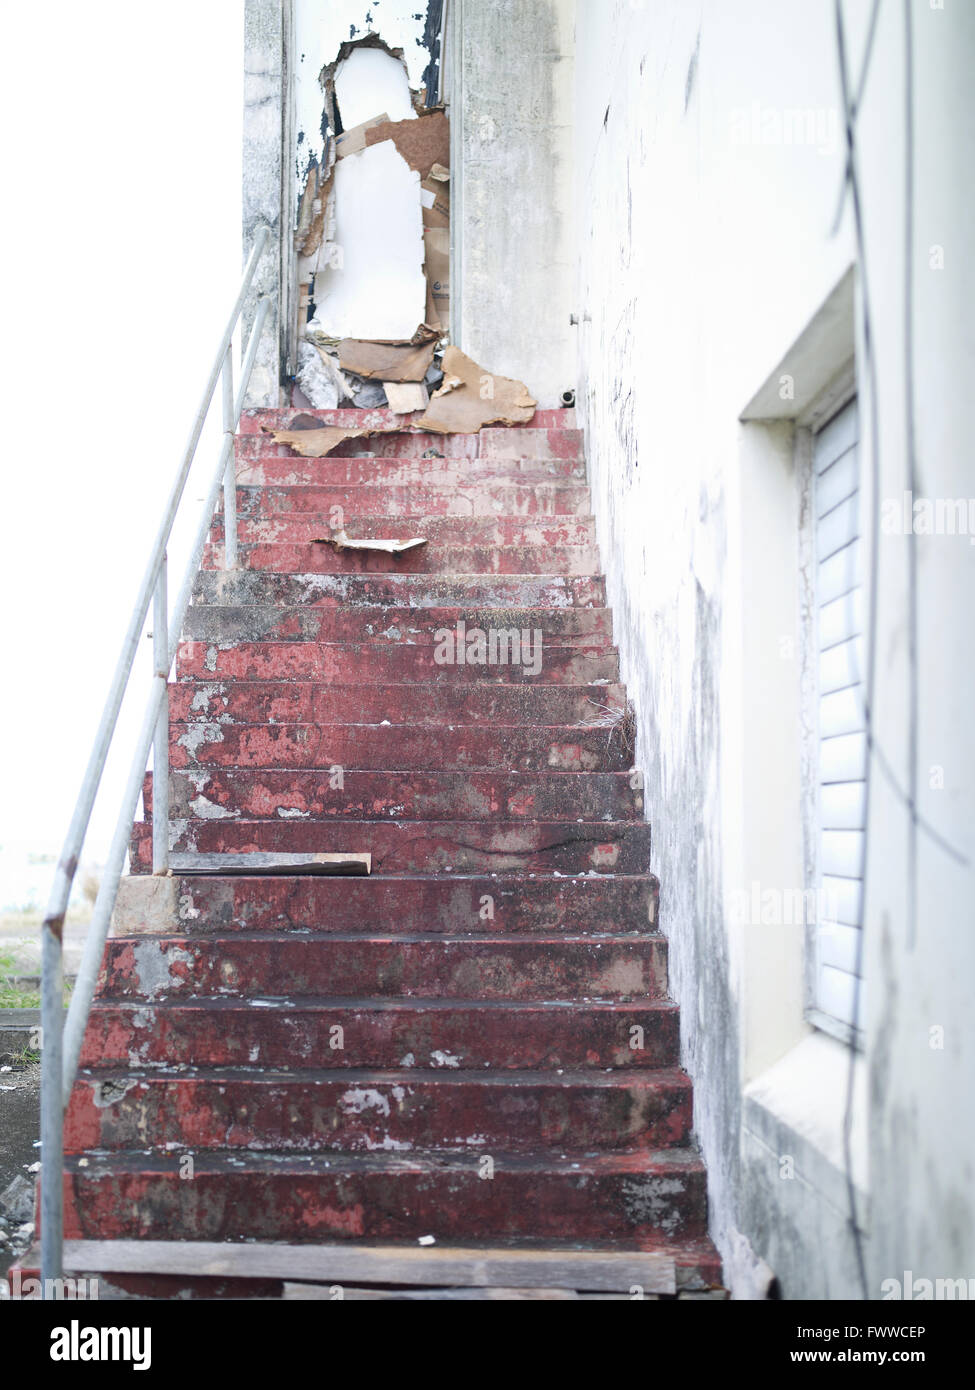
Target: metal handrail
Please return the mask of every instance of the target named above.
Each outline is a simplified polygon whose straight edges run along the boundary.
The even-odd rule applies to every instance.
[[[151,748],[153,752],[153,874],[168,874],[169,740],[168,679],[221,490],[224,496],[225,568],[237,565],[236,479],[233,453],[234,439],[270,306],[267,297],[259,301],[243,360],[238,391],[234,393],[232,339],[271,233],[266,225],[258,231],[159,527],[132,613],[58,865],[42,927],[41,1048],[41,1252],[42,1298],[55,1296],[51,1281],[62,1278],[63,1240],[63,1115],[69,1100]],[[153,607],[153,681],[66,1020],[63,1003],[63,926],[73,883],[150,603]],[[168,619],[168,546],[205,423],[221,376],[223,443],[170,623]]]

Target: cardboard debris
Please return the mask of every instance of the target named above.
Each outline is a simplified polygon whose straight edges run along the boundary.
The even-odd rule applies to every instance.
[[[390,125],[388,114],[384,113],[373,118],[337,137],[335,144],[337,157],[341,158],[361,152],[367,147],[367,135],[370,130],[380,125]]]
[[[383,387],[390,410],[397,415],[412,414],[427,407],[429,403],[429,395],[424,382],[400,384],[392,382],[384,382]]]
[[[449,170],[439,165],[434,165],[428,178],[424,179],[421,185],[421,199],[423,214],[424,228],[450,228],[450,201]]]
[[[303,457],[310,458],[318,458],[325,457],[346,440],[390,433],[394,432],[386,429],[366,428],[351,429],[335,426],[330,426],[311,430],[302,430],[268,431],[276,444],[282,444],[290,448]]]
[[[439,324],[442,332],[449,326],[450,310],[450,233],[448,229],[425,228],[424,233],[425,253],[425,268],[427,287],[426,318],[434,325]]]
[[[385,382],[422,382],[429,370],[434,358],[435,342],[432,338],[418,345],[395,345],[348,338],[339,344],[339,360],[342,370],[351,372],[363,378]]]
[[[426,539],[414,539],[405,541],[381,539],[367,539],[355,540],[348,537],[343,529],[329,537],[314,540],[314,544],[332,544],[339,552],[345,549],[385,553],[392,555],[399,555],[429,544]]]
[[[417,118],[393,122],[387,117],[362,133],[366,143],[372,145],[387,139],[391,139],[410,167],[419,173],[422,181],[428,179],[433,168],[448,166],[450,158],[450,138],[449,121],[445,111],[438,109]]]
[[[489,373],[455,347],[449,347],[444,351],[443,365],[446,380],[433,398],[424,416],[414,423],[417,429],[437,433],[477,433],[483,427],[493,424],[527,424],[532,420],[537,404],[523,383]]]

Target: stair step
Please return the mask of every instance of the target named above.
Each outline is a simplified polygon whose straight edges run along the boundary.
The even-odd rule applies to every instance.
[[[146,878],[123,878],[113,922],[114,934],[126,936],[149,933],[203,937],[236,933],[334,932],[344,934],[374,931],[454,935],[477,934],[492,936],[566,933],[574,936],[643,934],[658,923],[659,884],[653,876],[600,875],[577,877],[536,877],[505,875],[465,877],[460,874],[442,877],[394,875],[350,879],[286,877],[189,876],[160,881]]]
[[[435,516],[412,518],[409,530],[426,539],[430,545],[462,547],[596,547],[594,518],[449,517]],[[308,544],[333,535],[334,519],[330,514],[319,515],[299,512],[271,517],[238,518],[238,539],[242,542],[268,544],[278,542]],[[401,523],[384,516],[352,517],[345,515],[342,522],[349,535],[361,539],[393,538],[399,540],[409,539]],[[222,515],[218,515],[211,532],[212,538],[222,540],[224,532]],[[549,573],[559,573],[555,566]],[[494,572],[493,564],[486,572]]]
[[[516,1076],[476,1074],[461,1070],[405,1068],[392,1071],[353,1070],[341,1076],[317,1069],[254,1072],[226,1068],[171,1071],[121,1070],[79,1075],[65,1118],[65,1153],[118,1149],[292,1151],[312,1153],[432,1152],[491,1154],[499,1147],[509,1153],[613,1151],[655,1151],[687,1143],[691,1122],[690,1080],[681,1070],[620,1070],[612,1073],[527,1071]]]
[[[588,487],[584,483],[556,481],[534,484],[511,483],[504,479],[487,477],[453,488],[387,484],[349,486],[270,488],[237,488],[238,514],[243,517],[269,517],[307,513],[340,515],[345,518],[366,517],[404,518],[447,517],[590,517],[591,501]]]
[[[500,609],[521,608],[604,608],[606,604],[605,578],[587,576],[512,576],[484,575],[432,576],[391,574],[379,576],[317,574],[287,575],[250,571],[200,571],[194,587],[194,602],[221,606],[258,605],[291,607],[319,605],[344,609],[354,606],[406,607],[414,610],[446,607]]]
[[[329,544],[278,542],[266,544],[241,543],[237,563],[242,570],[287,574],[321,573],[326,574],[415,574],[478,575],[487,573],[523,575],[560,573],[569,576],[599,575],[600,557],[596,547],[470,546],[428,544],[400,554],[358,551],[350,548],[340,550]],[[209,544],[203,553],[203,569],[223,569],[225,565],[223,544]],[[422,538],[423,534],[417,525],[394,527],[404,533],[394,539]],[[328,528],[314,528],[319,538],[328,535]]]
[[[599,638],[593,647],[552,645],[544,641],[544,629],[532,630],[525,646],[519,634],[516,648],[509,629],[498,629],[493,646],[483,649],[488,663],[473,665],[468,647],[454,638],[447,652],[464,654],[465,663],[442,664],[437,660],[443,646],[363,643],[275,642],[222,641],[218,643],[182,641],[177,649],[176,668],[178,679],[205,680],[208,676],[236,680],[280,680],[288,676],[307,681],[374,684],[419,683],[423,678],[460,684],[535,681],[541,684],[591,684],[600,680],[615,684],[619,678],[619,653]],[[492,652],[499,658],[496,664],[488,664]]]
[[[394,429],[403,427],[403,417],[395,414],[386,407],[365,410],[356,408],[324,409],[291,407],[273,408],[248,408],[242,412],[239,428],[238,443],[254,435],[261,436],[264,429],[292,430],[298,420],[306,423],[310,418],[318,422],[317,427],[333,426],[350,429],[359,428]],[[506,426],[504,432],[529,429],[533,431],[555,429],[577,432],[577,418],[575,408],[537,409],[528,425]],[[480,434],[436,437],[442,439],[476,443],[488,431],[482,430]],[[360,439],[357,443],[369,443],[364,439]],[[494,433],[502,432],[495,428]]]
[[[369,686],[306,682],[225,682],[209,678],[170,685],[171,718],[178,723],[219,723],[224,729],[232,725],[316,724],[326,726],[341,725],[353,710],[359,738],[387,723],[400,726],[400,733],[436,728],[445,734],[453,727],[487,725],[492,732],[499,727],[530,726],[536,730],[561,726],[559,736],[566,736],[566,726],[604,726],[598,731],[608,736],[606,722],[625,713],[626,695],[622,685],[552,686],[501,684],[460,686],[423,683]],[[550,620],[584,618],[606,611],[581,609],[550,614]],[[326,629],[324,634],[354,640],[353,615],[345,615],[349,628]],[[334,610],[313,610],[308,619],[314,624],[313,612],[337,616]],[[367,619],[384,629],[384,618]],[[562,632],[563,640],[569,645],[572,633]],[[366,610],[354,620],[365,620]],[[323,729],[323,744],[330,729]]]
[[[300,817],[305,820],[345,819],[350,820],[501,820],[564,821],[576,814],[588,821],[622,821],[642,818],[643,798],[627,773],[546,772],[542,773],[378,771],[343,770],[340,776],[330,776],[328,771],[227,769],[172,773],[171,782],[171,815],[177,818],[206,817],[215,814],[232,815],[253,821]]]
[[[666,993],[666,944],[658,935],[603,937],[546,936],[489,938],[390,935],[248,936],[239,934],[208,937],[112,937],[106,945],[98,996],[107,999],[182,999],[208,995],[267,1000],[322,996],[535,1000],[661,999]]]
[[[493,1154],[493,1178],[485,1178],[484,1162],[473,1156],[357,1154],[203,1153],[194,1156],[192,1182],[180,1157],[129,1152],[66,1158],[66,1238],[307,1241],[370,1239],[415,1240],[429,1234],[442,1241],[455,1239],[562,1238],[570,1230],[575,1240],[677,1241],[706,1235],[706,1179],[701,1159],[691,1150],[671,1149],[658,1154],[610,1154],[563,1159],[547,1155]]]
[[[179,853],[229,854],[250,851],[293,854],[326,853],[371,853],[373,874],[523,872],[576,874],[588,872],[639,874],[648,871],[651,847],[650,826],[644,822],[524,822],[420,821],[374,822],[289,820],[277,822],[195,818],[175,825],[170,848]],[[134,827],[134,872],[144,872],[151,867],[151,825],[140,823]]]
[[[622,734],[613,730],[546,727],[455,727],[438,731],[433,727],[334,725],[304,724],[249,725],[216,723],[171,724],[172,767],[212,767],[329,769],[356,765],[379,770],[396,765],[418,770],[517,770],[521,772],[608,772],[629,770],[633,751]],[[351,719],[359,712],[350,698],[343,713]]]
[[[193,604],[187,612],[183,634],[188,640],[211,642],[284,640],[326,643],[362,643],[433,646],[444,631],[456,633],[458,622],[464,622],[466,633],[493,627],[517,631],[542,629],[545,641],[561,645],[612,646],[612,619],[609,609],[588,608],[551,610],[532,608],[465,610],[458,608],[428,609],[419,612],[401,608],[358,608],[347,610],[320,608],[244,605],[229,607]]]
[[[358,486],[384,483],[425,487],[455,486],[488,477],[503,477],[513,482],[530,483],[559,480],[585,482],[586,466],[582,458],[527,458],[520,461],[502,458],[340,457],[332,455],[319,459],[307,459],[291,454],[283,456],[274,453],[269,441],[263,446],[252,437],[238,444],[236,475],[238,485],[246,487],[333,486]]]
[[[455,1059],[467,1069],[491,1069],[513,1076],[534,1068],[599,1069],[672,1067],[679,1061],[678,1010],[671,1002],[596,1003],[370,999],[280,1000],[261,1009],[229,999],[129,1004],[97,1002],[93,1008],[81,1060],[84,1067],[93,1071],[125,1065],[194,1066],[314,1067],[336,1070],[446,1065]]]

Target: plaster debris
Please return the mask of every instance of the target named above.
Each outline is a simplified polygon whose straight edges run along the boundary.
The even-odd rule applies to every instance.
[[[308,341],[301,341],[298,348],[298,370],[296,378],[297,383],[312,408],[324,410],[338,409],[344,400],[352,399],[352,394],[337,364],[329,355]]]
[[[423,417],[415,422],[418,429],[438,433],[477,433],[485,426],[492,424],[528,424],[534,416],[537,403],[522,383],[487,372],[455,347],[448,347],[443,356],[444,381]]]

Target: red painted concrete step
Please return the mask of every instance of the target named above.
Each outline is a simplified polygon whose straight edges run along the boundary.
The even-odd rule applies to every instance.
[[[651,1151],[687,1142],[691,1121],[691,1090],[688,1076],[678,1070],[594,1072],[525,1071],[515,1078],[443,1069],[354,1070],[340,1077],[317,1069],[253,1072],[227,1068],[173,1072],[128,1070],[79,1075],[65,1119],[65,1153],[82,1154],[91,1149],[171,1149],[370,1153],[375,1152],[532,1153],[553,1145],[561,1152]]]
[[[523,518],[502,516],[482,518],[436,516],[419,518],[409,529],[427,540],[430,545],[462,547],[512,547],[535,548],[596,546],[595,522],[592,517]],[[297,512],[272,517],[238,518],[238,539],[243,543],[276,543],[308,544],[331,536],[336,528],[332,516]],[[359,539],[404,539],[402,523],[384,516],[345,517],[343,523],[348,534]],[[211,530],[211,539],[223,541],[224,536],[222,517],[218,517]],[[486,572],[495,572],[493,563]],[[560,572],[553,567],[549,574]]]
[[[643,822],[540,822],[412,821],[381,822],[284,820],[275,822],[196,818],[177,825],[170,846],[177,853],[226,854],[249,852],[296,854],[371,852],[373,874],[520,872],[575,874],[590,872],[638,874],[648,872],[651,846],[650,827]],[[133,830],[133,872],[146,872],[151,866],[151,825],[137,824]]]
[[[177,817],[205,817],[223,812],[251,820],[278,819],[290,816],[311,820],[338,818],[349,820],[503,820],[564,821],[574,812],[588,820],[624,821],[642,818],[643,798],[627,773],[502,773],[345,770],[332,776],[326,771],[220,769],[173,774],[170,811]]]
[[[387,484],[351,486],[237,489],[239,515],[246,517],[261,517],[303,513],[330,514],[335,508],[347,518],[373,516],[406,518],[449,517],[492,517],[501,515],[543,518],[590,516],[591,512],[589,488],[581,483],[556,481],[533,484],[509,483],[499,479],[489,478],[450,488]]]
[[[659,884],[653,876],[600,875],[558,878],[491,874],[471,877],[459,876],[374,876],[362,878],[182,876],[168,882],[175,889],[170,906],[149,923],[144,909],[143,882],[134,883],[131,899],[124,886],[115,914],[116,934],[135,935],[148,931],[197,937],[242,933],[333,932],[344,934],[373,931],[457,935],[610,935],[643,934],[658,921]]]
[[[600,571],[600,557],[594,547],[464,546],[430,544],[396,555],[345,548],[340,550],[330,544],[294,543],[283,541],[269,544],[240,544],[237,564],[244,570],[290,574],[320,573],[327,574],[467,574],[550,575],[554,571],[564,575],[597,575]],[[219,543],[206,546],[203,558],[203,568],[222,569],[225,563],[224,548]],[[318,536],[328,536],[328,527],[312,527]],[[408,525],[405,530],[422,535],[419,526]],[[356,526],[351,534],[361,535]]]
[[[293,454],[285,456],[253,446],[250,441],[239,441],[236,474],[238,486],[245,487],[331,486],[356,486],[384,483],[425,487],[436,486],[455,486],[477,479],[500,477],[523,483],[560,480],[586,482],[586,465],[581,458],[526,459],[515,461],[503,458],[344,457],[330,456],[320,459],[305,459]]]
[[[606,608],[606,589],[604,577],[576,576],[501,576],[495,575],[425,576],[388,574],[381,576],[308,574],[286,575],[248,571],[200,571],[194,587],[194,602],[227,606],[247,605],[318,606],[346,609],[351,606],[407,607],[413,610],[450,607],[507,609],[514,608]]]
[[[208,994],[249,999],[336,996],[520,1000],[665,998],[666,989],[666,950],[664,939],[655,935],[612,937],[530,937],[476,938],[340,935],[323,936],[265,936],[112,938],[107,945],[99,986],[100,998],[127,999],[191,998]]]
[[[484,663],[474,665],[468,654],[472,650],[454,638],[450,651],[465,655],[464,663],[440,664],[437,646],[371,643],[255,642],[208,643],[185,641],[178,646],[176,662],[177,679],[203,680],[212,675],[220,679],[279,680],[290,675],[296,679],[351,684],[357,679],[367,684],[416,683],[424,679],[462,684],[536,681],[541,684],[590,684],[600,681],[616,683],[619,677],[619,653],[599,639],[599,645],[562,647],[545,642],[543,629],[531,632],[525,645],[519,632],[517,647],[508,627],[495,638],[498,658],[506,658],[503,664],[489,664],[490,652],[485,638]]]
[[[520,632],[542,630],[544,639],[558,646],[612,646],[612,621],[609,609],[588,608],[551,610],[534,608],[510,608],[500,614],[497,610],[449,608],[420,610],[362,607],[346,610],[249,605],[233,607],[194,604],[188,612],[183,635],[190,640],[210,642],[283,640],[325,643],[361,643],[436,646],[445,630],[456,634],[458,622],[464,622],[466,632],[493,627]]]
[[[595,726],[626,713],[626,693],[620,684],[563,687],[505,684],[454,686],[424,683],[363,686],[289,680],[277,683],[265,682],[219,681],[209,677],[204,680],[186,680],[170,686],[171,717],[175,723],[266,724],[357,724],[364,728],[388,723],[402,726],[402,732],[418,728],[448,729],[452,726]],[[605,610],[564,610],[551,618],[582,618]]]
[[[344,1072],[355,1067],[383,1069],[461,1065],[470,1069],[514,1073],[537,1068],[597,1070],[674,1067],[679,1060],[678,1008],[665,1000],[618,1003],[475,1001],[427,999],[331,999],[273,1002],[258,1009],[234,999],[210,998],[191,1002],[124,1003],[96,1001],[86,1035],[81,1064],[93,1074],[121,1066],[313,1067]]]
[[[520,772],[608,772],[625,770],[633,760],[624,740],[609,729],[581,729],[573,727],[454,727],[441,732],[434,727],[361,726],[350,723],[320,724],[237,725],[213,722],[171,725],[171,755],[173,768],[207,767],[331,769],[336,766],[380,769],[398,765],[421,771],[484,770],[514,770]],[[334,711],[336,717],[354,718],[358,711],[355,700],[349,700],[343,709]]]
[[[441,1239],[563,1238],[649,1242],[701,1239],[706,1233],[706,1178],[700,1158],[689,1149],[674,1148],[659,1154],[608,1154],[564,1159],[549,1153],[532,1156],[494,1154],[491,1178],[477,1156],[356,1154],[194,1154],[192,1181],[181,1158],[128,1152],[65,1160],[65,1238],[138,1238],[216,1240],[416,1239],[421,1233]]]
[[[344,428],[404,429],[404,419],[385,407],[368,410],[349,408],[328,410],[288,406],[280,408],[245,409],[242,413],[237,441],[238,445],[255,435],[259,436],[266,430],[288,430],[306,427],[334,426]],[[530,424],[505,427],[503,432],[528,430],[533,431],[557,429],[577,432],[578,419],[574,408],[536,409]],[[488,430],[478,434],[451,437],[458,442],[464,442],[475,457]],[[370,440],[364,437],[355,442],[368,447]],[[500,429],[490,428],[490,434],[502,433]],[[449,435],[436,438],[450,439]]]

